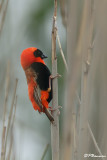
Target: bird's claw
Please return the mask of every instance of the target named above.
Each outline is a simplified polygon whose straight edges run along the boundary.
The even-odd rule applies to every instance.
[[[54,79],[60,77],[62,77],[58,72],[55,76],[51,75],[50,74],[50,79]]]
[[[61,75],[57,73],[55,76],[51,75],[49,77],[49,85],[48,92],[52,91],[51,90],[51,80],[52,80],[58,77],[63,77]]]
[[[61,108],[63,107],[61,106],[59,106],[55,108],[49,107],[49,111],[55,111],[60,109]]]
[[[63,107],[61,106],[59,106],[55,108],[49,107],[49,109],[52,113],[53,112],[57,110],[57,114],[59,117],[60,113],[60,110],[59,109]]]

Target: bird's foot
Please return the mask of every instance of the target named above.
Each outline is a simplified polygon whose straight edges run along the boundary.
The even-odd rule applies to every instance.
[[[61,75],[57,73],[55,76],[51,75],[49,77],[49,85],[48,92],[52,91],[51,90],[51,80],[55,79],[56,78],[61,77]]]
[[[57,110],[58,111],[58,115],[60,115],[60,110],[59,109],[63,107],[61,106],[59,106],[55,108],[49,107],[49,111],[53,112]]]
[[[62,108],[62,106],[59,106],[55,108],[49,107],[50,112],[51,111],[56,111],[58,109]]]
[[[59,78],[57,77],[62,77],[58,72],[55,76],[51,75],[50,76],[49,78],[52,79]]]

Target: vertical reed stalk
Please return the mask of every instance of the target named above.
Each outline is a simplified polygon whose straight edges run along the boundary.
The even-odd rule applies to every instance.
[[[52,114],[53,116],[55,121],[53,122],[55,123],[51,123],[51,138],[52,154],[52,160],[59,160],[59,125],[58,110],[54,110],[53,112],[52,110]],[[54,12],[53,19],[52,34],[52,73],[53,77],[57,75],[57,64],[56,49],[56,30],[57,30],[56,26],[57,10],[57,0],[54,0]],[[58,86],[57,77],[53,79],[52,83],[53,89],[53,93],[52,108],[55,109],[58,107]]]

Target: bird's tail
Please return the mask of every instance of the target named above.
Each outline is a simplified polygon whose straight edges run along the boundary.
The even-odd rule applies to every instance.
[[[50,121],[53,122],[54,120],[53,116],[51,114],[48,110],[48,109],[44,107],[44,112]]]
[[[51,122],[55,121],[54,120],[53,116],[51,114],[47,108],[42,105],[40,98],[38,94],[37,87],[35,87],[34,90],[34,97],[35,101],[38,105],[39,106],[41,111],[43,111]]]

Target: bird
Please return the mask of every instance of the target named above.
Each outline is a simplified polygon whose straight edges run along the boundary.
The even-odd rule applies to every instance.
[[[45,63],[44,60],[45,58],[49,58],[39,49],[34,47],[29,47],[31,48],[24,49],[21,54],[20,59],[21,65],[25,73],[28,87],[28,95],[34,109],[34,110],[38,110],[40,114],[41,112],[45,113],[49,120],[52,122],[55,120],[49,111],[49,104],[52,99],[52,84],[51,73],[49,69]]]

